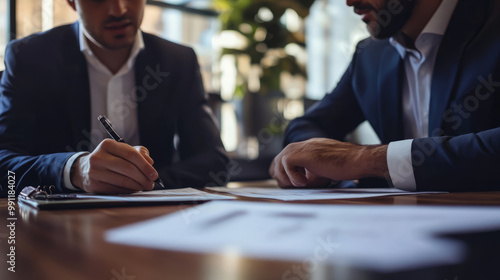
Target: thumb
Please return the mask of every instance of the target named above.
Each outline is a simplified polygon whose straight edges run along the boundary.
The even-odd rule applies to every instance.
[[[284,167],[285,172],[293,186],[299,187],[303,187],[307,186],[307,179],[305,175],[305,169],[302,167],[293,165],[292,163],[285,161],[283,165]]]
[[[318,175],[306,169],[306,177],[308,181],[308,186],[313,187],[319,188],[322,187],[327,187],[331,184],[332,180],[328,178]]]

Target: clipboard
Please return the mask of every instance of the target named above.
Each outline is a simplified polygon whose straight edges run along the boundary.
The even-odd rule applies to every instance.
[[[190,204],[197,204],[214,200],[228,200],[235,199],[235,197],[223,195],[214,194],[191,188],[171,189],[147,191],[124,195],[102,195],[87,193],[64,193],[52,194],[53,186],[47,187],[38,187],[26,186],[21,192],[18,197],[19,202],[41,210],[66,209],[78,209],[89,208],[112,207],[137,206],[169,205]]]

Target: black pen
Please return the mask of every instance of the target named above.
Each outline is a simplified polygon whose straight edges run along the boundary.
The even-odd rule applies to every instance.
[[[115,141],[123,143],[126,143],[123,138],[119,136],[119,135],[112,126],[112,125],[108,119],[104,116],[100,115],[98,118],[98,119],[108,133]],[[161,186],[164,190],[165,188],[165,186],[159,176],[154,182]]]

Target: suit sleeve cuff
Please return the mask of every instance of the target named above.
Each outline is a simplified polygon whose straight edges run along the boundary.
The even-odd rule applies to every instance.
[[[74,191],[81,191],[81,190],[74,186],[71,182],[71,176],[70,178],[71,172],[71,168],[76,159],[81,156],[85,154],[88,154],[88,152],[78,152],[73,155],[66,161],[63,172],[63,180],[64,188]]]
[[[403,140],[389,143],[388,147],[387,156],[387,163],[391,180],[394,187],[402,190],[409,191],[416,191],[416,183],[413,169],[411,153],[411,149],[413,140]]]

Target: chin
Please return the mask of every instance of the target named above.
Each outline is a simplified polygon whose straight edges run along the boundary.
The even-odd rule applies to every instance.
[[[372,38],[382,40],[387,39],[397,34],[399,30],[396,28],[390,28],[394,26],[389,26],[384,28],[380,28],[380,26],[376,23],[372,24],[367,24],[367,29],[370,34]]]
[[[371,22],[367,24],[367,30],[372,38],[377,39],[386,39],[379,36],[381,35],[380,28],[378,24],[373,22]]]
[[[134,44],[134,40],[132,39],[126,39],[128,40],[122,39],[118,40],[114,39],[109,41],[105,44],[103,44],[107,49],[114,50],[118,50],[126,48],[130,48]]]

